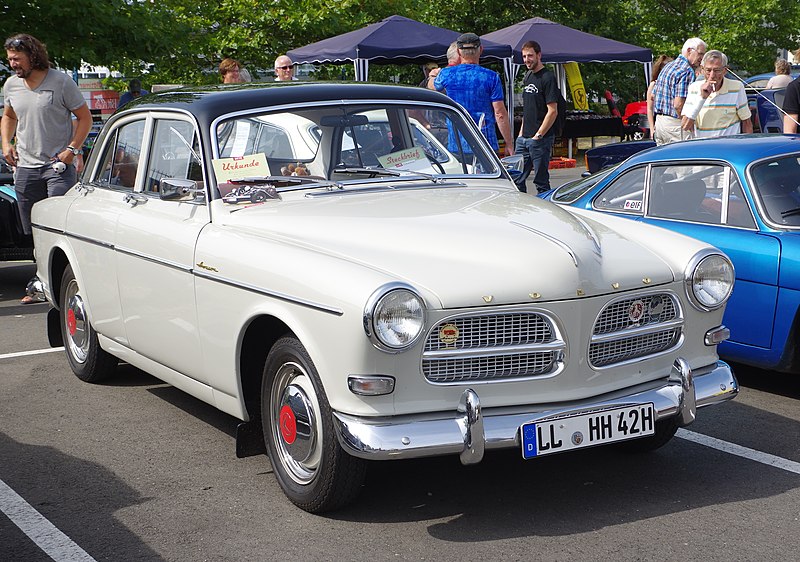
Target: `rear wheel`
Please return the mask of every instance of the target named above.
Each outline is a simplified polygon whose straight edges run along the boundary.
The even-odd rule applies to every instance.
[[[67,357],[71,368],[77,377],[86,382],[98,382],[112,375],[118,363],[117,358],[108,353],[101,348],[96,335],[87,316],[82,293],[71,267],[67,266],[62,276],[60,302],[60,320],[62,335]]]
[[[287,497],[302,510],[316,513],[336,509],[352,501],[358,495],[366,473],[366,462],[347,454],[340,446],[334,433],[332,412],[314,364],[302,344],[295,337],[284,337],[276,342],[267,357],[261,391],[261,408],[265,443],[275,476]]]

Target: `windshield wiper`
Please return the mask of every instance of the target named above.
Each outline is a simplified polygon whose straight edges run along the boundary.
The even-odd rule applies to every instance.
[[[795,208],[783,211],[780,212],[782,218],[785,218],[799,214],[800,214],[800,207],[796,207],[798,208]]]
[[[445,181],[444,179],[428,173],[409,170],[397,170],[382,168],[354,167],[343,167],[333,169],[333,173],[351,173],[355,174],[359,173],[370,174],[372,178],[379,176],[406,177],[411,177],[416,176],[424,178],[434,183],[440,183]]]
[[[343,189],[342,183],[318,178],[298,176],[271,176],[252,176],[228,180],[228,183],[239,184],[269,184],[275,187],[285,187],[314,184],[324,186],[329,189]]]

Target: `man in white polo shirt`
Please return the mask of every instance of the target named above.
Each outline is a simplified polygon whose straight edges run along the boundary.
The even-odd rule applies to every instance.
[[[752,133],[751,113],[742,82],[725,78],[728,62],[727,56],[719,50],[710,50],[703,56],[701,67],[705,80],[697,80],[689,86],[688,94],[682,110],[682,128],[697,137],[713,137],[733,135],[741,133]]]

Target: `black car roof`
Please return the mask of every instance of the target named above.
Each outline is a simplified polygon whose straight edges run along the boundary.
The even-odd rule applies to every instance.
[[[258,83],[182,88],[146,95],[126,105],[120,112],[148,110],[178,109],[190,112],[202,123],[210,123],[221,115],[249,109],[299,103],[334,100],[388,100],[411,101],[426,103],[440,103],[455,106],[454,102],[444,95],[425,88],[370,83],[306,82],[291,82]]]

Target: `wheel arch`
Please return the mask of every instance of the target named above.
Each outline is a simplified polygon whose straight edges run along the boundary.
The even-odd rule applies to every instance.
[[[51,304],[56,308],[60,308],[61,283],[63,274],[68,265],[70,265],[70,261],[63,249],[59,247],[55,247],[51,254],[48,266],[48,272],[50,283]]]
[[[268,315],[262,315],[252,319],[244,331],[238,360],[239,364],[240,381],[242,392],[242,397],[248,415],[251,421],[258,420],[260,425],[260,397],[263,372],[267,356],[274,343],[283,336],[294,334],[290,327],[277,317]]]

